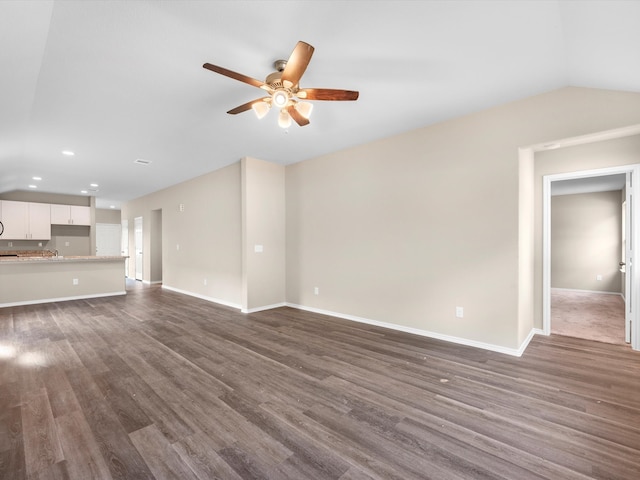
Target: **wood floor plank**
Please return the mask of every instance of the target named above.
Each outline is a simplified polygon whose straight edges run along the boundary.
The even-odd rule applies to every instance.
[[[216,453],[214,445],[210,442],[210,438],[205,434],[201,432],[197,432],[173,444],[173,447],[183,460],[191,469],[195,473],[199,480],[242,480],[242,477],[234,470]]]
[[[74,411],[79,411],[81,408],[77,400],[74,392],[63,369],[54,365],[46,369],[43,376],[43,380],[47,393],[52,412],[54,418],[61,416]]]
[[[0,401],[0,479],[22,480],[27,476],[22,423],[22,415],[20,406],[11,406],[11,401]]]
[[[167,440],[156,426],[152,424],[129,434],[133,443],[142,456],[155,477],[156,478],[172,478],[184,480],[199,480],[194,473],[171,446]]]
[[[139,430],[153,423],[136,401],[128,392],[118,376],[111,372],[99,375],[92,377],[102,392],[105,400],[111,409],[116,415],[125,431],[129,433]]]
[[[0,479],[189,479],[358,480],[459,479],[638,480],[640,468],[640,354],[625,347],[560,336],[535,336],[522,357],[513,357],[285,307],[249,314],[154,286],[138,286],[135,282],[127,295],[0,309]]]
[[[83,415],[80,411],[73,411],[56,418],[56,425],[66,463],[66,468],[71,479],[96,480],[109,480],[113,478],[96,442],[93,434]]]
[[[21,400],[22,407],[21,412],[27,475],[30,476],[35,475],[38,471],[47,469],[50,465],[60,462],[64,459],[46,389],[43,388],[37,391],[30,391],[23,394]]]
[[[194,433],[194,431],[189,425],[185,419],[181,418],[173,408],[167,397],[163,398],[146,382],[140,377],[128,377],[123,379],[118,379],[119,385],[133,398],[144,413],[163,433],[167,437],[171,443],[175,442]]]
[[[132,444],[126,432],[122,426],[116,414],[110,407],[89,373],[84,369],[68,371],[69,380],[77,398],[97,444],[113,478],[125,480],[130,478],[143,479],[153,479],[154,477],[146,464]]]
[[[284,460],[283,464],[279,464],[274,470],[280,472],[273,475],[288,478],[296,475],[286,475],[284,468],[288,468],[292,472],[298,470],[298,475],[302,478],[338,478],[349,468],[349,464],[331,450],[322,445],[318,445],[298,429],[292,428],[288,425],[283,425],[266,411],[247,398],[239,395],[235,392],[230,392],[222,398],[224,402],[254,425],[287,448],[292,454]]]

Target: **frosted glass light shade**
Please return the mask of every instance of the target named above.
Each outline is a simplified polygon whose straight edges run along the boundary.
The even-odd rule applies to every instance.
[[[267,102],[263,101],[261,101],[253,104],[252,103],[252,108],[258,118],[258,119],[262,119],[269,111],[270,110],[270,106]]]
[[[278,123],[281,128],[287,128],[291,125],[292,121],[291,117],[288,112],[284,109],[281,109],[279,114]]]
[[[295,106],[296,110],[306,119],[309,119],[314,105],[308,102],[298,102]]]

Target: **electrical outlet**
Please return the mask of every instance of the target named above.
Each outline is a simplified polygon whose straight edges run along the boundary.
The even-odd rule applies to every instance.
[[[314,287],[314,295],[319,295],[319,287]]]
[[[178,244],[176,244],[176,250],[179,251],[180,249],[180,245]]]
[[[8,242],[8,247],[13,247],[13,242],[9,241],[11,242]]]
[[[602,281],[603,278],[602,275],[598,274],[597,276],[596,274],[596,280],[598,281]]]
[[[203,282],[204,286],[207,286],[207,278],[204,278]]]
[[[78,285],[79,283],[79,279],[75,278],[72,281],[73,285]]]
[[[459,318],[463,318],[464,314],[464,308],[459,306],[456,306],[455,313],[456,317]]]
[[[70,242],[68,241],[65,242],[65,247],[69,247],[70,246]]]

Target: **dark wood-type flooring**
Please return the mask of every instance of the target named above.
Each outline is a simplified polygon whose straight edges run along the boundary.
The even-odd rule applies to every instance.
[[[6,479],[202,479],[441,479],[640,479],[640,354],[624,347],[560,336],[535,337],[521,359],[287,308],[246,315],[232,309],[154,287],[134,290],[125,296],[0,309],[0,477]]]

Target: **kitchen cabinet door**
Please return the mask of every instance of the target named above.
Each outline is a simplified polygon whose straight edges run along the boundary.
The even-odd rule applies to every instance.
[[[19,240],[27,238],[28,208],[26,202],[22,202],[3,200],[2,203],[2,222],[4,226],[4,231],[1,238],[4,240]]]
[[[2,222],[5,228],[1,238],[5,240],[50,240],[51,236],[50,209],[49,204],[34,203],[2,200]]]
[[[33,203],[28,203],[28,227],[27,238],[35,240],[51,240],[51,223],[50,204]]]
[[[51,223],[55,225],[82,225],[91,226],[91,212],[90,207],[84,206],[75,206],[51,204]]]
[[[70,206],[70,215],[71,221],[73,225],[82,225],[91,226],[91,211],[90,207],[82,206]]]

